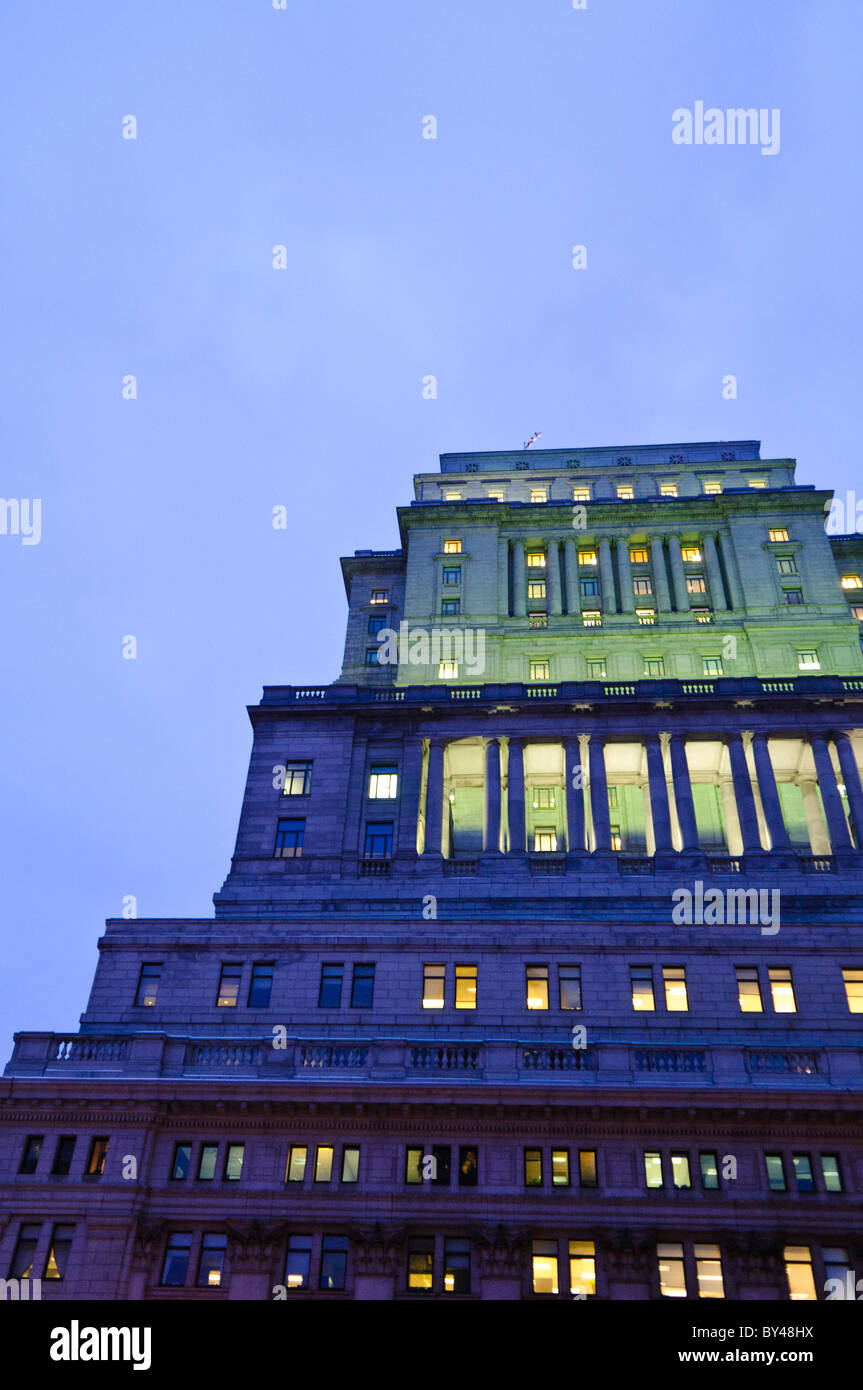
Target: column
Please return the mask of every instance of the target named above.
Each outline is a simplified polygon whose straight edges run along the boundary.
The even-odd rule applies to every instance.
[[[652,565],[658,612],[666,612],[671,610],[671,602],[665,562],[663,540],[659,537],[654,537],[651,542]]]
[[[420,805],[422,765],[422,742],[418,738],[411,741],[406,740],[403,746],[397,845],[397,854],[417,855],[418,830]]]
[[[500,847],[501,780],[500,773],[500,746],[498,738],[491,738],[486,741],[485,750],[485,817],[483,849],[489,853],[499,853]]]
[[[654,856],[656,852],[656,845],[653,824],[653,819],[650,799],[649,778],[641,777],[638,784],[642,795],[643,813],[645,828],[646,855],[650,857]]]
[[[826,817],[832,853],[852,847],[843,805],[839,794],[832,762],[824,735],[818,734],[809,737],[814,761],[817,780]]]
[[[441,856],[442,841],[444,740],[439,738],[430,738],[429,743],[429,750],[426,795],[426,811],[425,854]]]
[[[509,543],[507,539],[500,537],[498,547],[498,616],[505,619],[509,614],[510,608],[509,583]]]
[[[710,598],[714,611],[723,612],[727,610],[724,587],[714,536],[708,533],[703,536],[703,542]]]
[[[621,611],[625,613],[633,613],[635,608],[635,597],[633,591],[633,583],[629,551],[629,542],[625,539],[618,539],[616,543],[620,596]]]
[[[549,614],[559,616],[562,612],[562,604],[559,543],[553,540],[548,543],[547,552],[547,588],[549,603]]]
[[[578,739],[568,739],[565,744],[565,799],[567,823],[567,847],[569,854],[585,851],[584,773],[581,758],[580,745]]]
[[[757,814],[747,761],[740,733],[725,734],[725,742],[728,750],[744,853],[762,849]]]
[[[564,542],[566,601],[568,615],[580,615],[579,588],[577,562],[577,549],[574,539],[569,538]]]
[[[668,536],[668,547],[671,564],[674,604],[677,611],[686,612],[689,608],[680,542],[676,535]]]
[[[678,734],[672,734],[669,743],[673,787],[683,851],[696,851],[700,847],[684,738]]]
[[[767,735],[757,731],[753,736],[752,745],[759,790],[770,839],[772,850],[789,850],[791,846],[790,839],[784,821],[777,785],[770,755]]]
[[[719,780],[720,791],[722,803],[726,842],[729,855],[734,856],[740,856],[743,852],[743,844],[732,776],[722,776]]]
[[[849,805],[857,850],[863,849],[863,792],[852,740],[846,731],[838,731],[833,735]]]
[[[525,548],[523,540],[514,540],[513,544],[513,614],[517,617],[526,617],[526,576]]]
[[[607,538],[602,538],[599,542],[599,554],[600,582],[603,613],[610,614],[617,612],[616,606],[615,591],[610,545]]]
[[[730,605],[733,610],[741,611],[744,607],[744,599],[732,538],[721,533],[718,537],[719,551],[723,559],[728,580]]]
[[[830,842],[827,833],[823,809],[819,795],[817,783],[813,777],[798,777],[797,784],[800,788],[810,843],[810,848],[813,855],[829,855],[831,851]]]
[[[590,804],[594,835],[595,851],[610,851],[611,845],[609,807],[603,741],[600,735],[594,734],[589,737],[589,770]]]
[[[526,832],[524,777],[523,740],[510,737],[508,745],[508,801],[509,853],[521,853],[525,852]]]
[[[665,770],[660,740],[658,734],[651,734],[645,740],[645,744],[650,796],[650,806],[655,852],[671,851],[672,847],[671,824]]]

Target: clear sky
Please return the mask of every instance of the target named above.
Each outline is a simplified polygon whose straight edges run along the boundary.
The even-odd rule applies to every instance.
[[[206,916],[229,867],[251,740],[245,708],[267,683],[324,683],[339,675],[346,612],[338,556],[398,544],[394,507],[411,499],[411,472],[435,469],[439,452],[517,448],[537,429],[545,448],[760,437],[765,457],[797,457],[799,481],[863,491],[859,454],[862,3],[852,0],[595,0],[579,11],[567,0],[300,0],[193,0],[8,0],[0,20],[2,497],[43,500],[40,543],[0,534],[2,754],[0,1057],[9,1057],[12,1030],[73,1030],[86,1001],[104,921],[134,894],[140,916]],[[780,147],[674,144],[672,111],[697,103],[780,111]],[[272,508],[288,507],[288,530],[272,529]],[[722,378],[737,376],[737,400],[722,399]],[[425,375],[438,377],[438,399],[422,399]],[[137,400],[122,399],[125,375],[137,377]],[[572,246],[587,247],[587,268],[573,269]],[[137,638],[137,660],[123,660],[124,637]],[[437,140],[422,138],[427,115],[437,118]],[[286,269],[272,268],[275,245],[286,247]],[[138,138],[122,138],[131,114]]]

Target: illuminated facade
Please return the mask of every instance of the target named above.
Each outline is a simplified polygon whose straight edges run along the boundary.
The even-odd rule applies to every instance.
[[[755,442],[443,456],[440,473],[417,475],[414,503],[398,511],[402,547],[343,559],[349,611],[342,676],[327,688],[269,687],[249,713],[255,734],[235,853],[211,920],[110,920],[80,1034],[21,1033],[3,1083],[1,1275],[42,1279],[42,1297],[257,1299],[823,1298],[827,1281],[863,1267],[863,1037],[863,655],[863,542],[825,534],[827,492],[795,485],[793,460],[761,460]]]

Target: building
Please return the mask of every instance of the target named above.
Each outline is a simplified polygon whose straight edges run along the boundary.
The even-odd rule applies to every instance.
[[[412,505],[399,509],[400,550],[358,553],[342,562],[349,607],[343,673],[326,688],[269,687],[249,713],[255,733],[235,852],[211,920],[109,920],[79,1034],[19,1033],[2,1087],[0,1273],[42,1281],[42,1298],[257,1299],[820,1298],[863,1263],[863,929],[863,654],[863,540],[824,530],[831,492],[795,484],[793,460],[760,460],[757,442],[610,449],[443,455],[440,473],[418,475]]]

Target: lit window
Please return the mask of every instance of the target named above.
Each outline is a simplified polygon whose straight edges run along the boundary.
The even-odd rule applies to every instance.
[[[703,483],[703,490],[706,495],[717,495],[721,494],[723,489],[721,480],[705,480]]]
[[[678,1152],[671,1154],[672,1185],[676,1188],[689,1189],[691,1185],[690,1163],[688,1154]]]
[[[393,821],[387,822],[367,822],[364,847],[364,858],[387,858],[392,854],[393,831]]]
[[[290,1148],[286,1176],[287,1182],[304,1182],[307,1154],[307,1146],[303,1145],[297,1146],[293,1144]]]
[[[557,1242],[545,1240],[534,1240],[532,1244],[532,1285],[534,1294],[558,1294],[559,1288]]]
[[[478,1150],[474,1147],[459,1147],[459,1161],[458,1182],[459,1186],[478,1186]]]
[[[739,1008],[741,1012],[763,1012],[763,1007],[757,967],[738,967],[736,971]]]
[[[644,1160],[645,1180],[647,1188],[655,1189],[663,1187],[663,1178],[661,1154],[657,1151],[645,1151],[643,1155]]]
[[[590,550],[587,549],[578,551],[578,562],[580,566],[593,566],[597,565],[597,554],[595,550]]]
[[[586,664],[588,679],[606,679],[606,660],[604,659],[589,659]]]
[[[184,1286],[189,1263],[192,1237],[191,1233],[181,1232],[174,1232],[169,1236],[166,1251],[161,1280],[162,1286]]]
[[[569,1151],[565,1149],[552,1149],[551,1157],[552,1186],[570,1186]]]
[[[798,588],[788,588],[783,590],[786,604],[794,606],[803,604],[803,597],[802,590]]]
[[[458,679],[458,661],[441,661],[439,664],[438,679]]]
[[[724,1287],[722,1273],[720,1249],[718,1245],[695,1243],[694,1248],[698,1293],[700,1298],[724,1298]]]
[[[569,1240],[570,1293],[574,1294],[594,1295],[596,1291],[595,1243],[591,1241],[583,1241]]]
[[[579,1155],[579,1182],[582,1187],[592,1188],[598,1186],[597,1159],[595,1150],[580,1150]]]
[[[685,1298],[687,1295],[684,1270],[683,1251],[682,1244],[666,1244],[657,1244],[657,1253],[661,1295],[668,1297],[678,1297]]]
[[[813,1301],[817,1299],[812,1267],[811,1252],[809,1247],[785,1246],[784,1251],[785,1269],[789,1293],[790,1301]]]
[[[843,1192],[843,1185],[838,1156],[831,1154],[822,1154],[821,1159],[821,1168],[824,1185],[826,1192]]]
[[[375,964],[354,964],[353,969],[350,1008],[371,1008],[373,1004],[375,973]]]
[[[75,1229],[74,1225],[61,1224],[53,1226],[50,1244],[43,1277],[47,1280],[62,1280],[65,1275]]]
[[[533,809],[552,809],[556,806],[555,788],[551,787],[537,787],[533,789]]]
[[[216,1003],[218,1007],[236,1007],[238,1003],[239,990],[243,967],[235,962],[222,965]]]
[[[548,981],[548,966],[526,966],[526,1003],[528,1009],[534,1009],[547,1010],[549,1006]]]
[[[776,559],[778,573],[781,575],[791,575],[797,573],[797,569],[796,562],[793,556],[781,556]]]
[[[778,1013],[797,1012],[792,980],[791,970],[787,968],[769,967],[768,974],[774,1011]]]
[[[368,795],[369,799],[391,799],[396,797],[398,780],[396,765],[373,765],[370,774]]]
[[[722,661],[720,657],[714,656],[703,656],[703,672],[704,676],[721,676],[723,673]]]
[[[863,621],[863,604],[852,604],[850,607],[850,611],[852,616],[859,621]]]
[[[158,989],[162,971],[162,963],[148,963],[142,965],[135,1002],[136,1006],[156,1006]]]
[[[199,1181],[212,1181],[215,1175],[218,1152],[218,1145],[210,1144],[203,1144],[200,1149],[199,1162],[197,1177]]]
[[[633,579],[633,591],[635,595],[648,595],[652,593],[652,588],[650,579],[645,577]]]
[[[534,550],[529,550],[526,555],[527,568],[546,568],[546,555],[544,550]]]
[[[528,581],[528,598],[533,599],[544,599],[546,596],[546,584],[544,579],[532,579]]]
[[[813,650],[808,650],[804,651],[798,651],[797,655],[798,659],[798,669],[803,670],[809,669],[814,670],[820,669],[820,663],[817,651]]]
[[[558,971],[559,981],[559,1001],[561,1010],[580,1010],[582,1006],[580,966],[560,966]]]
[[[709,624],[712,620],[712,613],[709,608],[697,607],[692,607],[691,612],[697,622],[703,624]]]
[[[766,488],[766,479],[762,478],[750,478],[748,481],[748,486],[752,488],[761,489]]]
[[[389,602],[389,591],[385,589],[372,589],[370,600],[371,604],[384,604]]]
[[[842,973],[849,1013],[863,1013],[863,969],[851,968],[842,969]]]
[[[322,964],[319,991],[318,1008],[339,1008],[341,1004],[343,973],[343,963],[338,963]]]
[[[665,497],[676,498],[678,495],[678,487],[676,483],[665,483],[660,485],[660,496]]]
[[[693,574],[686,577],[686,589],[688,593],[706,593],[706,584],[703,576]]]
[[[548,680],[549,676],[550,664],[548,659],[531,659],[529,662],[529,677],[531,681],[540,680]]]
[[[444,1242],[444,1293],[470,1293],[470,1241],[456,1238],[446,1238]]]
[[[632,1008],[637,1011],[655,1011],[655,1005],[652,974],[652,968],[648,967],[630,967]]]
[[[227,1149],[225,1162],[224,1177],[225,1181],[237,1181],[241,1180],[244,1157],[244,1144],[230,1144]]]
[[[815,1191],[815,1185],[810,1155],[794,1154],[792,1158],[792,1165],[796,1182],[797,1190],[803,1192],[811,1192]]]
[[[662,971],[665,993],[665,1003],[667,1011],[688,1011],[688,999],[684,967],[663,967]]]
[[[611,849],[616,852],[622,852],[623,848],[623,839],[618,826],[612,826],[610,831]]]
[[[584,502],[589,501],[591,496],[589,487],[574,487],[572,491],[572,500],[575,502]]]
[[[314,1183],[330,1182],[332,1177],[332,1171],[334,1151],[333,1146],[318,1146],[316,1150],[314,1176]]]
[[[455,1009],[475,1009],[477,998],[477,965],[463,965],[456,964],[455,971],[456,980],[455,989]]]
[[[275,851],[275,857],[292,858],[301,856],[304,837],[305,819],[278,819],[277,832]]]
[[[103,1175],[107,1154],[109,1141],[107,1137],[96,1137],[91,1140],[85,1171],[86,1176],[97,1177]]]
[[[445,964],[425,964],[423,968],[423,984],[422,1007],[428,1009],[444,1008]]]
[[[842,576],[841,585],[843,589],[857,589],[862,587],[860,574],[845,574]]]
[[[548,493],[547,488],[530,488],[529,499],[531,503],[545,503],[548,499]]]
[[[692,563],[701,562],[702,558],[702,553],[700,547],[696,546],[686,546],[682,548],[682,560],[686,563]]]
[[[488,491],[486,495],[488,500],[491,501],[504,502],[504,492],[500,489],[494,489]]]
[[[582,614],[582,618],[584,626],[593,627],[598,627],[602,625],[602,618],[600,610],[583,610]]]
[[[618,500],[632,500],[634,497],[634,488],[630,485],[618,485],[616,491]]]
[[[646,548],[638,547],[631,547],[629,552],[631,564],[644,564],[648,563],[648,552]]]
[[[790,539],[787,529],[783,528],[769,528],[769,538],[770,542],[786,542]]]
[[[644,662],[644,673],[645,677],[657,678],[664,676],[664,662],[662,658],[647,659],[647,657]]]
[[[455,586],[461,583],[461,566],[444,566],[442,570],[442,583],[446,586]]]
[[[360,1151],[359,1147],[349,1146],[343,1148],[342,1157],[341,1182],[351,1184],[358,1182]]]
[[[285,1275],[285,1284],[288,1289],[304,1288],[309,1286],[309,1282],[312,1242],[312,1237],[308,1235],[291,1235],[289,1239]]]
[[[636,608],[636,615],[639,625],[655,625],[655,610],[640,608]]]
[[[460,611],[460,599],[443,599],[441,607],[442,615],[449,616],[459,615]]]
[[[312,761],[291,761],[286,763],[283,790],[283,794],[287,796],[300,796],[309,795],[312,766]],[[387,620],[381,619],[382,624]]]
[[[715,1152],[700,1152],[699,1157],[699,1164],[702,1187],[706,1190],[715,1190],[719,1188],[719,1178],[717,1156]]]
[[[324,1235],[322,1243],[322,1248],[319,1285],[320,1289],[342,1290],[345,1286],[348,1240],[347,1236]]]
[[[271,963],[253,963],[248,1004],[252,1008],[269,1008],[275,966]]]
[[[543,1182],[542,1165],[542,1149],[524,1149],[524,1186],[541,1186]]]
[[[548,625],[547,613],[543,612],[537,612],[533,611],[528,614],[529,620],[529,627],[534,628],[546,628]]]
[[[536,827],[534,833],[534,852],[555,852],[557,849],[557,837],[555,827]]]
[[[443,546],[443,553],[448,554],[460,554],[462,551],[462,543],[461,539],[445,539]]]
[[[457,490],[446,490],[444,493],[444,500],[448,502],[458,501],[462,500],[462,492]]]

